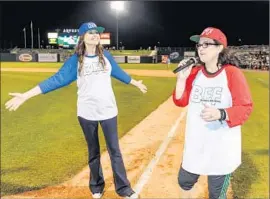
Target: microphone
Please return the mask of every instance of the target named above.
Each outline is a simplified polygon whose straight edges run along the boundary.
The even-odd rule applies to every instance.
[[[173,73],[176,73],[184,69],[185,68],[186,68],[193,64],[197,64],[199,61],[200,60],[199,57],[194,57],[190,58],[184,65],[181,65],[174,70]]]

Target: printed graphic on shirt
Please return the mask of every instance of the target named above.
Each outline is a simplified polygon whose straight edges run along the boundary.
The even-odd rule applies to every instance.
[[[83,67],[83,74],[84,76],[91,75],[97,75],[101,73],[107,73],[109,69],[108,68],[106,65],[104,66],[98,61],[93,61],[89,63],[85,63]]]
[[[198,85],[194,85],[193,88],[190,98],[192,102],[197,103],[203,103],[207,102],[212,105],[216,105],[216,103],[221,103],[222,94],[223,88],[221,87],[202,87]]]

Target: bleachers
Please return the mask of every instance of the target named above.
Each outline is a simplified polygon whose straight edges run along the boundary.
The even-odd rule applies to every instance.
[[[239,60],[242,68],[252,69],[269,70],[269,46],[265,45],[247,45],[243,46],[231,46],[229,47],[231,50]]]

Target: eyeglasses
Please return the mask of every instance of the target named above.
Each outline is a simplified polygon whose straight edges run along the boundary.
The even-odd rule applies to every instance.
[[[197,48],[201,47],[206,48],[210,45],[215,45],[216,46],[221,44],[211,43],[203,43],[201,44],[196,44],[196,48]]]
[[[98,34],[100,33],[96,30],[88,30],[87,33],[90,34]]]

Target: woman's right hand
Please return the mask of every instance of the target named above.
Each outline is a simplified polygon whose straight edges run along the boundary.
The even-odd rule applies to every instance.
[[[7,110],[8,109],[10,111],[16,111],[18,108],[20,106],[28,99],[26,95],[21,93],[9,93],[10,96],[15,96],[11,99],[5,104]]]
[[[177,73],[177,78],[182,80],[186,80],[187,78],[190,74],[191,70],[194,65],[195,64],[191,64],[191,65],[185,68]],[[186,63],[190,58],[186,58],[188,59],[184,59],[181,61],[180,62],[177,67],[182,66],[180,65],[185,65]]]

